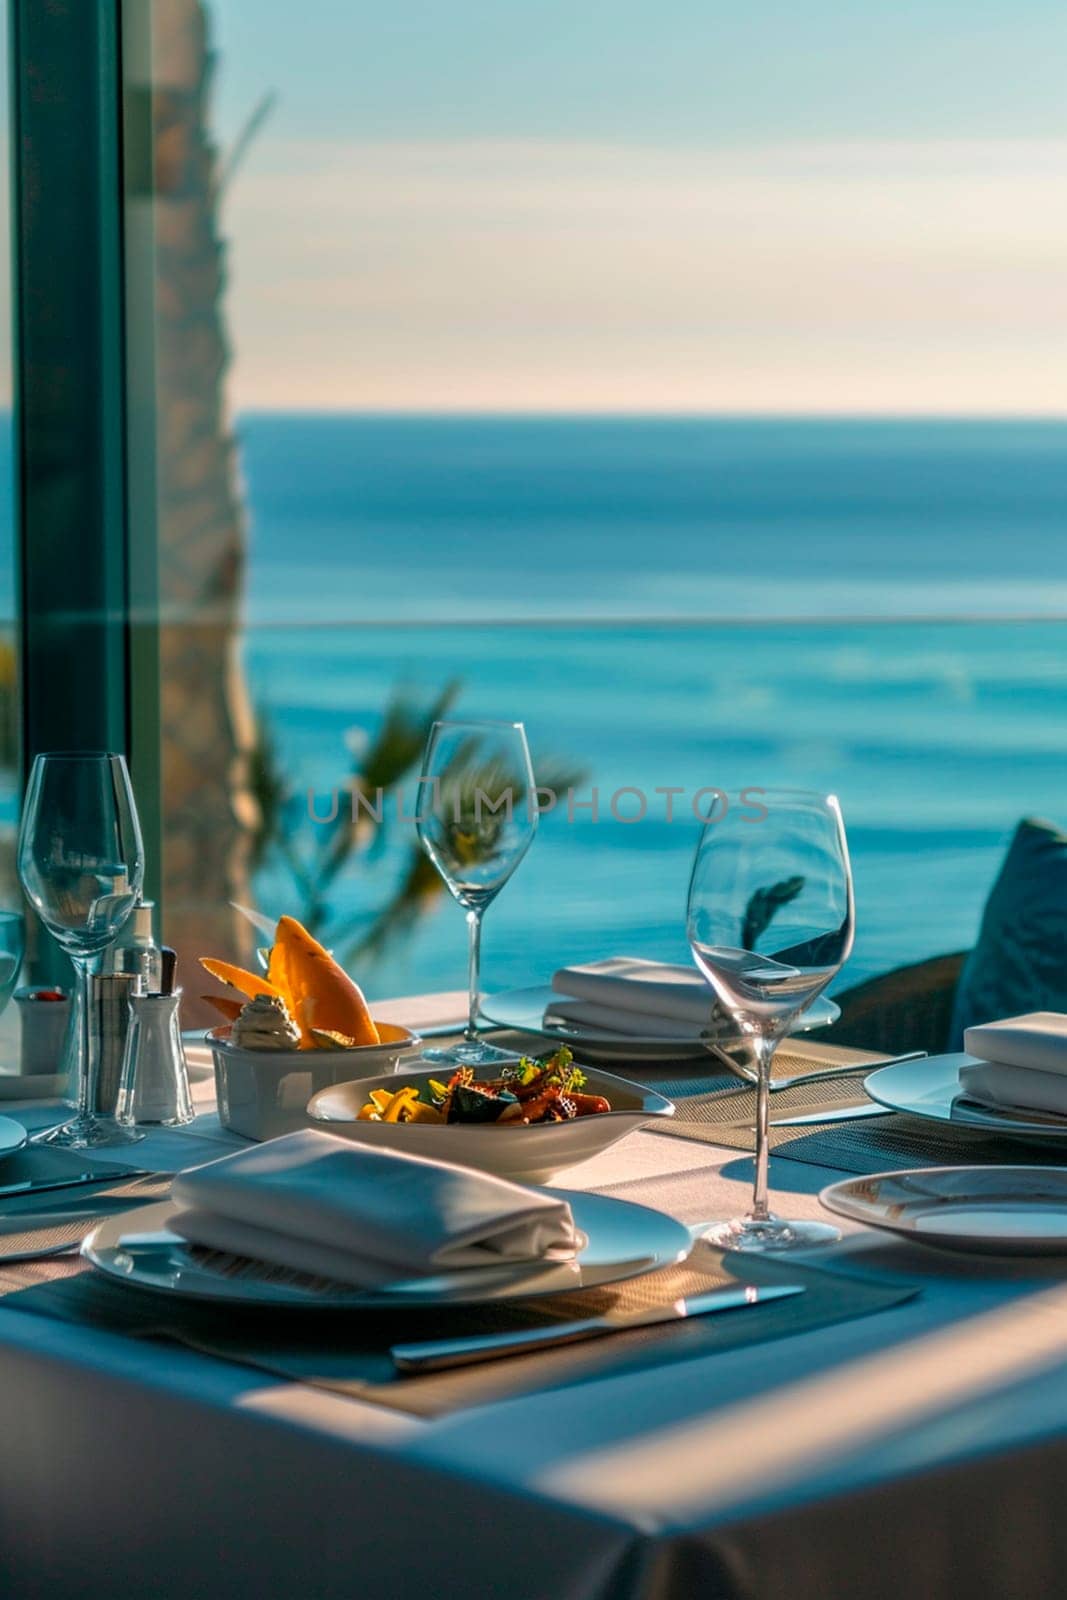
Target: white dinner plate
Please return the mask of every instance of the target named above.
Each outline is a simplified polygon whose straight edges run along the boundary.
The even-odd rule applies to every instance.
[[[192,1246],[167,1228],[177,1209],[169,1200],[105,1219],[83,1240],[81,1255],[106,1276],[143,1289],[199,1300],[269,1306],[386,1310],[392,1308],[475,1304],[572,1292],[631,1279],[685,1259],[693,1248],[689,1229],[669,1216],[632,1203],[596,1194],[546,1190],[571,1205],[574,1222],[587,1241],[574,1261],[547,1265],[516,1265],[471,1269],[363,1289]]]
[[[0,1161],[24,1148],[28,1141],[28,1134],[26,1129],[18,1122],[11,1118],[0,1116]]]
[[[977,1059],[964,1052],[893,1064],[876,1070],[864,1080],[864,1088],[871,1099],[888,1108],[905,1114],[1029,1143],[1055,1144],[1067,1141],[1067,1118],[1045,1113],[987,1107],[970,1100],[962,1093],[959,1078],[960,1067],[977,1064]]]
[[[637,1038],[621,1033],[612,1033],[554,1016],[552,1007],[565,999],[547,984],[484,996],[480,1010],[489,1021],[511,1029],[573,1046],[579,1052],[612,1060],[635,1062],[700,1057],[716,1050],[732,1048],[739,1042],[731,1022],[724,1018],[716,1031],[702,1037],[680,1026],[678,1034],[659,1038]],[[793,1034],[827,1026],[840,1017],[840,1008],[832,1001],[822,996],[794,1023]]]
[[[855,1221],[902,1235],[917,1243],[972,1252],[1027,1255],[1067,1253],[1067,1169],[1055,1167],[958,1166],[900,1171],[850,1178],[823,1189],[819,1199],[829,1210]]]

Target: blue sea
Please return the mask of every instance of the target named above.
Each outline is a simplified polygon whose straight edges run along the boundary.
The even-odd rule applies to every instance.
[[[1051,422],[388,418],[246,415],[237,424],[251,529],[244,662],[253,702],[269,720],[292,790],[292,820],[305,816],[309,789],[325,804],[398,685],[426,700],[451,677],[462,679],[462,712],[525,720],[535,758],[566,760],[585,774],[579,800],[599,790],[600,810],[546,816],[530,855],[487,915],[483,963],[490,988],[543,981],[560,962],[623,951],[685,961],[683,902],[697,827],[686,798],[701,787],[785,782],[833,789],[842,801],[853,855],[859,912],[856,951],[840,985],[974,941],[982,905],[1015,822],[1024,814],[1067,821],[1067,425]],[[465,935],[460,910],[445,900],[359,973],[371,995],[462,985]],[[367,930],[407,868],[414,829],[395,817],[376,851],[353,860],[331,892],[334,943]],[[288,871],[275,859],[259,872],[258,899],[271,914],[301,906]],[[648,816],[638,824],[613,820],[609,797],[623,787],[649,794]],[[670,823],[656,788],[684,789]]]

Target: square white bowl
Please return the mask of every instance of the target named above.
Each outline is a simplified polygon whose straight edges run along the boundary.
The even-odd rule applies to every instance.
[[[206,1037],[213,1054],[219,1118],[225,1127],[249,1139],[263,1141],[309,1125],[306,1108],[314,1093],[361,1076],[373,1077],[376,1085],[398,1071],[403,1057],[420,1048],[420,1037],[396,1023],[376,1023],[382,1042],[345,1050],[252,1050],[231,1043],[229,1024],[209,1031]]]
[[[546,1182],[557,1173],[603,1152],[635,1128],[675,1115],[673,1103],[645,1087],[591,1067],[582,1066],[587,1082],[583,1092],[605,1096],[613,1106],[610,1112],[587,1115],[566,1122],[504,1127],[487,1124],[378,1123],[358,1120],[358,1114],[372,1089],[395,1089],[407,1083],[422,1084],[447,1077],[450,1069],[438,1064],[423,1071],[416,1062],[404,1067],[401,1079],[391,1076],[334,1084],[317,1092],[307,1106],[308,1121],[322,1130],[366,1144],[466,1166],[517,1181]]]

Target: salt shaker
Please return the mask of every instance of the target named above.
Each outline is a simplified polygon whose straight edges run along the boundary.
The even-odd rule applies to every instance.
[[[130,1020],[116,1118],[123,1127],[146,1124],[180,1126],[192,1121],[194,1114],[179,1023],[180,990],[174,987],[176,953],[165,947],[162,952],[160,992],[130,995]]]

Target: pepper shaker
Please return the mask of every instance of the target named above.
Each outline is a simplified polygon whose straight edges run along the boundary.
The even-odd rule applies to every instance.
[[[180,988],[174,988],[176,957],[173,949],[162,948],[160,992],[130,995],[130,1020],[116,1118],[125,1127],[146,1124],[182,1126],[195,1117],[179,1024]]]
[[[141,978],[135,973],[101,973],[93,975],[90,981],[91,1012],[90,1025],[95,1031],[98,1039],[98,1069],[92,1108],[97,1115],[110,1116],[116,1113],[130,1026],[130,1001],[140,993]],[[80,1026],[76,997],[71,1026]]]

